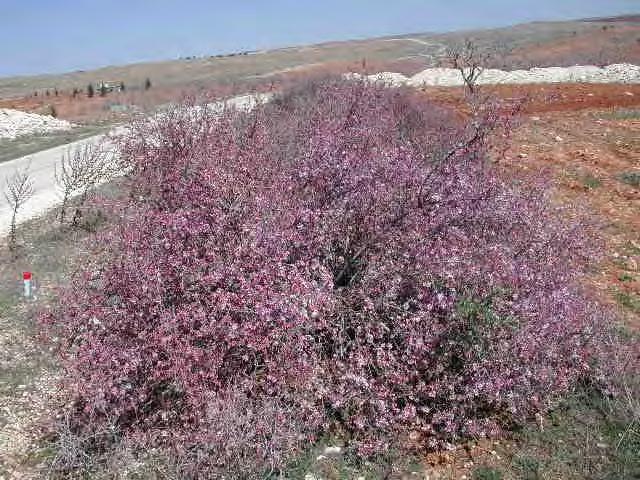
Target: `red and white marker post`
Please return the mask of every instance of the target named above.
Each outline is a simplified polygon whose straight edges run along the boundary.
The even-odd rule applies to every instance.
[[[31,272],[23,272],[24,292],[24,297],[26,298],[30,298],[32,293],[32,276]]]

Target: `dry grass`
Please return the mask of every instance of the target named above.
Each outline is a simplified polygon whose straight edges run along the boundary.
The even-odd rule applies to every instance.
[[[41,478],[45,462],[51,453],[42,440],[42,424],[50,421],[62,400],[59,395],[57,365],[38,335],[36,320],[37,313],[55,299],[57,287],[64,284],[76,261],[87,254],[85,240],[93,234],[81,229],[60,229],[55,219],[55,211],[40,218],[26,223],[18,228],[18,251],[10,252],[5,244],[0,242],[0,478]],[[22,274],[25,270],[32,272],[34,280],[33,298],[27,300],[22,297]],[[113,186],[106,186],[101,191],[110,196],[115,191]]]

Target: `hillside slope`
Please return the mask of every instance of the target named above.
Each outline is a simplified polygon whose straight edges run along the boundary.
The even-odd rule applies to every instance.
[[[141,89],[146,79],[150,78],[156,87],[206,87],[213,84],[250,81],[267,76],[320,67],[345,71],[351,70],[365,62],[370,71],[392,70],[412,75],[426,67],[443,65],[448,47],[466,38],[471,38],[484,49],[499,52],[492,66],[502,68],[524,68],[532,66],[562,66],[597,63],[640,63],[640,23],[638,15],[616,19],[603,19],[562,22],[537,22],[496,29],[433,34],[422,33],[399,36],[291,47],[273,50],[224,55],[107,67],[90,71],[80,71],[56,75],[0,78],[0,99],[24,97],[39,91],[42,95],[47,90],[67,91],[85,88],[87,84],[107,80],[123,81],[130,88]]]

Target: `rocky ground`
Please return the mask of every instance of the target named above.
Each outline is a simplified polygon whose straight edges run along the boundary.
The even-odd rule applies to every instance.
[[[9,109],[0,109],[0,139],[14,139],[20,136],[38,134],[45,134],[49,132],[64,130],[70,130],[73,126],[70,122],[58,119],[50,115],[42,115]]]
[[[640,67],[632,64],[615,64],[604,67],[589,65],[581,66],[534,68],[527,70],[515,70],[483,69],[475,82],[479,85],[519,84],[589,83],[611,83],[634,84],[640,83]],[[382,72],[364,77],[356,73],[347,74],[347,78],[366,78],[370,81],[382,83],[389,86],[409,86],[414,87],[443,86],[447,87],[458,86],[463,86],[465,82],[461,72],[453,68],[428,68],[409,77],[397,72]]]

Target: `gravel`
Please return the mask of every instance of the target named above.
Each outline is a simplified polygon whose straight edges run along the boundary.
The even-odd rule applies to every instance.
[[[629,64],[614,64],[602,68],[595,66],[550,67],[525,70],[506,71],[495,69],[485,69],[477,80],[477,84],[528,84],[551,83],[613,83],[636,84],[640,83],[640,66]],[[450,68],[429,68],[411,77],[407,77],[399,73],[391,72],[383,72],[365,77],[370,81],[382,83],[388,86],[400,86],[404,85],[416,87],[431,86],[463,86],[464,82],[461,74],[458,70]],[[345,75],[349,78],[363,79],[362,75],[355,73]]]

